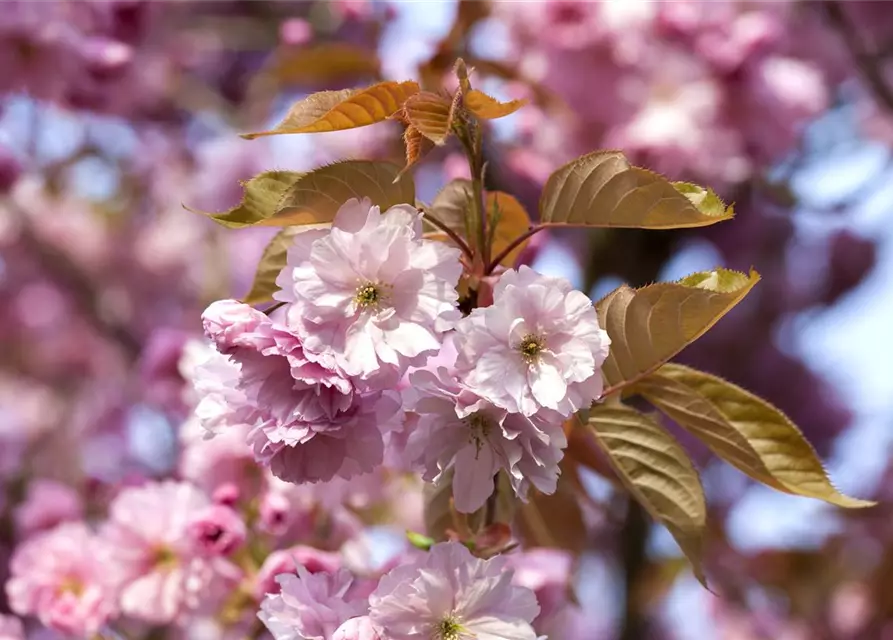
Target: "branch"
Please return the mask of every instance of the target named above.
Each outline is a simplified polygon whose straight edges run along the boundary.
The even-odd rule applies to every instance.
[[[828,0],[824,5],[827,16],[840,32],[847,46],[854,58],[862,74],[878,100],[893,113],[893,89],[887,84],[879,63],[883,56],[878,53],[871,53],[863,50],[861,37],[856,26],[847,14],[842,2],[838,0]]]
[[[99,332],[120,345],[132,360],[137,360],[142,350],[141,342],[126,325],[108,318],[101,308],[100,296],[89,276],[67,255],[53,246],[43,242],[34,232],[25,213],[13,202],[8,200],[2,204],[16,213],[20,223],[21,242],[36,256],[39,263],[73,300],[75,304],[90,324]]]
[[[433,226],[444,232],[462,251],[470,260],[474,257],[471,249],[464,239],[460,236],[445,223],[428,211],[423,209],[424,218]]]
[[[618,640],[638,640],[649,637],[647,616],[641,611],[638,594],[639,584],[649,564],[646,555],[646,548],[649,527],[647,517],[642,507],[633,499],[629,497],[627,513],[620,536],[622,567],[622,574],[624,581],[624,608]]]
[[[490,275],[501,262],[515,249],[535,234],[547,227],[547,225],[539,224],[528,229],[528,231],[518,237],[514,240],[494,258],[490,262],[486,267],[484,275]]]

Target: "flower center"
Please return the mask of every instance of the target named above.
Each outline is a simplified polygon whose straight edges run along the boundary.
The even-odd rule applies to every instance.
[[[469,442],[475,445],[479,453],[489,434],[491,427],[491,422],[486,416],[480,413],[475,413],[465,418],[465,423],[469,429]]]
[[[437,625],[432,636],[432,640],[460,640],[463,633],[463,628],[455,617],[451,615],[441,620]]]
[[[355,299],[358,306],[365,308],[375,306],[380,302],[381,296],[379,288],[374,283],[366,283],[358,287],[356,292]]]
[[[517,348],[526,362],[529,364],[537,361],[542,351],[545,350],[545,340],[540,336],[533,334],[528,334],[522,339]]]
[[[166,569],[176,567],[178,559],[174,551],[170,548],[164,545],[160,545],[154,550],[153,559],[153,568]]]
[[[59,585],[59,593],[70,593],[77,597],[78,597],[84,592],[84,586],[82,582],[76,578],[72,577],[64,578]]]

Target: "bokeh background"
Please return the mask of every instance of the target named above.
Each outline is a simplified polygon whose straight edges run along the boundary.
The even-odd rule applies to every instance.
[[[215,212],[239,202],[240,181],[271,167],[301,171],[347,156],[403,160],[399,125],[390,123],[343,133],[243,141],[236,134],[276,122],[293,101],[312,91],[368,84],[378,79],[417,79],[434,90],[444,85],[457,55],[474,68],[473,84],[501,98],[529,97],[530,106],[491,126],[486,150],[489,188],[513,192],[535,213],[540,186],[557,165],[596,148],[621,148],[636,164],[712,187],[736,205],[736,220],[714,227],[681,232],[603,231],[541,234],[526,257],[542,272],[566,276],[596,299],[624,281],[637,286],[720,265],[760,271],[764,279],[752,295],[679,359],[750,388],[787,412],[823,456],[840,488],[881,505],[853,514],[758,487],[685,440],[702,471],[712,511],[706,570],[720,599],[696,585],[668,534],[654,527],[610,482],[593,475],[577,594],[597,639],[893,639],[893,468],[890,464],[893,401],[893,2],[573,1],[504,2],[292,1],[0,0],[0,581],[17,536],[14,514],[36,479],[54,479],[78,488],[90,509],[100,512],[112,490],[135,479],[175,474],[184,409],[179,362],[185,342],[200,335],[199,313],[210,300],[245,294],[269,231],[226,231],[181,205]],[[440,186],[468,171],[457,147],[437,148],[416,170],[421,199],[429,202]]]

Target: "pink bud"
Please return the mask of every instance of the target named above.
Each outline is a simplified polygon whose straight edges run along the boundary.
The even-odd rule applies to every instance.
[[[313,29],[309,22],[300,18],[293,18],[286,21],[281,25],[279,35],[282,43],[288,45],[298,45],[307,43],[313,38]]]
[[[201,552],[209,556],[218,556],[229,555],[241,546],[245,541],[247,534],[244,522],[238,513],[229,507],[223,505],[215,504],[203,509],[193,518],[188,527],[189,533]]]
[[[292,520],[289,516],[292,509],[288,499],[283,494],[275,492],[268,492],[264,496],[260,504],[259,511],[259,525],[262,531],[275,535],[280,535],[286,531]]]
[[[216,504],[228,507],[234,507],[240,498],[240,488],[234,483],[225,483],[216,488],[212,496],[212,501]]]
[[[333,640],[380,640],[380,637],[373,626],[369,616],[362,616],[349,619],[342,624],[335,632],[332,637]]]
[[[298,565],[303,566],[309,573],[335,573],[341,566],[341,557],[335,553],[322,551],[308,546],[299,545],[288,549],[275,551],[268,556],[257,575],[256,594],[258,598],[262,598],[266,593],[279,593],[280,587],[275,578],[278,574],[294,573]]]
[[[83,512],[83,507],[80,496],[69,486],[52,480],[42,479],[36,479],[29,484],[25,501],[15,509],[14,518],[17,530],[21,537],[26,537],[37,532],[52,528],[61,523],[67,521],[80,519]]]

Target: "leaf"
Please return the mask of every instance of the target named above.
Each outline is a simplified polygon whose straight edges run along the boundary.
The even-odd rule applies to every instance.
[[[619,151],[600,151],[583,156],[556,170],[547,180],[540,202],[540,222],[552,225],[662,229],[698,227],[714,224],[732,218],[732,207],[726,208],[713,192],[687,183],[671,183],[662,176],[631,165]]]
[[[257,267],[252,285],[249,291],[243,299],[244,303],[251,305],[272,301],[274,293],[279,289],[275,281],[282,269],[286,266],[287,258],[287,250],[291,246],[294,236],[300,229],[295,227],[287,227],[278,232],[271,240],[264,250]]]
[[[706,503],[698,473],[679,443],[654,420],[630,407],[617,403],[594,406],[590,412],[589,427],[597,442],[609,457],[620,478],[633,496],[654,519],[666,526],[692,564],[695,576],[706,586],[706,582],[701,563],[703,540],[706,529]]]
[[[421,134],[421,133],[415,126],[409,125],[404,132],[404,140],[406,152],[406,164],[401,171],[401,174],[418,162],[433,146],[432,142]]]
[[[350,129],[382,122],[398,111],[407,98],[419,91],[418,84],[413,81],[399,83],[390,81],[376,84],[364,89],[350,89],[338,91],[325,91],[312,94],[294,105],[281,123],[271,130],[246,134],[242,134],[242,138],[251,139],[269,135],[324,132]]]
[[[411,174],[402,174],[399,166],[388,162],[356,160],[333,163],[305,174],[284,193],[278,205],[278,212],[264,224],[279,226],[301,225],[331,222],[339,208],[350,198],[368,198],[372,204],[380,207],[382,211],[397,204],[415,204],[415,189]]]
[[[654,405],[706,444],[716,455],[754,479],[782,492],[819,499],[841,507],[854,508],[870,506],[874,503],[845,496],[834,488],[815,451],[795,425],[779,410],[768,402],[721,378],[679,364],[667,364],[637,384],[635,389]]]
[[[466,108],[479,118],[486,119],[495,119],[507,116],[515,112],[527,103],[525,99],[515,100],[505,103],[499,101],[485,93],[478,90],[472,89],[463,96],[464,104]]]
[[[483,531],[486,525],[487,504],[473,513],[466,514],[456,511],[452,503],[452,486],[454,471],[449,468],[436,483],[427,483],[424,488],[424,519],[427,535],[437,540],[446,539],[450,531],[459,535],[460,539],[466,540]],[[497,493],[492,520],[493,523],[510,523],[514,517],[517,500],[505,473],[500,471],[497,481]]]
[[[467,214],[473,194],[472,181],[465,179],[454,179],[442,188],[436,195],[429,208],[436,217],[451,229],[464,238],[468,238],[468,231],[466,222]],[[444,234],[443,239],[447,241],[448,237]]]
[[[260,74],[260,78],[275,80],[278,86],[300,84],[318,85],[361,76],[378,76],[380,72],[380,62],[377,56],[367,48],[343,42],[332,41],[282,49],[275,54],[267,68]]]
[[[406,537],[411,545],[421,550],[428,551],[437,542],[434,539],[419,533],[407,530],[406,533]]]
[[[576,464],[566,457],[560,464],[562,471],[555,493],[550,495],[544,494],[532,487],[529,492],[528,501],[519,505],[517,523],[522,537],[527,547],[548,547],[565,549],[575,553],[580,553],[586,545],[587,537],[586,527],[577,492],[579,487],[576,475]]]
[[[503,192],[485,192],[485,199],[486,210],[491,220],[496,220],[496,224],[493,230],[493,242],[491,255],[497,256],[505,249],[519,236],[528,231],[531,225],[530,219],[523,205],[511,195]],[[512,251],[502,260],[502,264],[509,267],[513,266],[518,256],[530,241],[525,241]]]
[[[444,144],[451,130],[453,114],[452,107],[452,101],[448,98],[432,92],[419,92],[409,97],[405,102],[403,108],[403,114],[408,123],[414,127],[425,137],[438,145]]]
[[[260,174],[243,183],[243,198],[239,205],[223,213],[209,213],[197,211],[185,206],[188,210],[208,216],[225,227],[232,228],[242,228],[258,224],[269,218],[277,211],[279,202],[288,188],[298,181],[303,174],[297,172],[283,171],[269,171]]]
[[[457,527],[456,518],[458,514],[455,510],[452,503],[452,484],[453,474],[451,470],[441,475],[437,482],[424,484],[423,497],[424,503],[423,516],[426,534],[438,542],[447,539],[449,531],[455,531]]]
[[[531,225],[530,219],[523,205],[511,195],[503,192],[484,192],[485,207],[489,222],[496,220],[496,226],[491,228],[493,243],[491,254],[495,257],[520,235],[528,231]],[[455,179],[446,185],[435,197],[429,209],[440,220],[462,237],[469,238],[469,233],[466,224],[466,217],[473,195],[472,182],[466,179]],[[528,242],[524,242],[509,254],[502,262],[505,266],[511,266]],[[450,241],[445,233],[436,237],[441,240]]]
[[[658,283],[635,290],[624,285],[610,293],[596,304],[600,324],[608,333],[612,341],[609,354],[601,369],[609,385],[605,396],[645,377],[707,331],[745,296],[761,278],[754,270],[749,275],[725,269],[717,269],[712,271],[695,273],[675,283]]]

